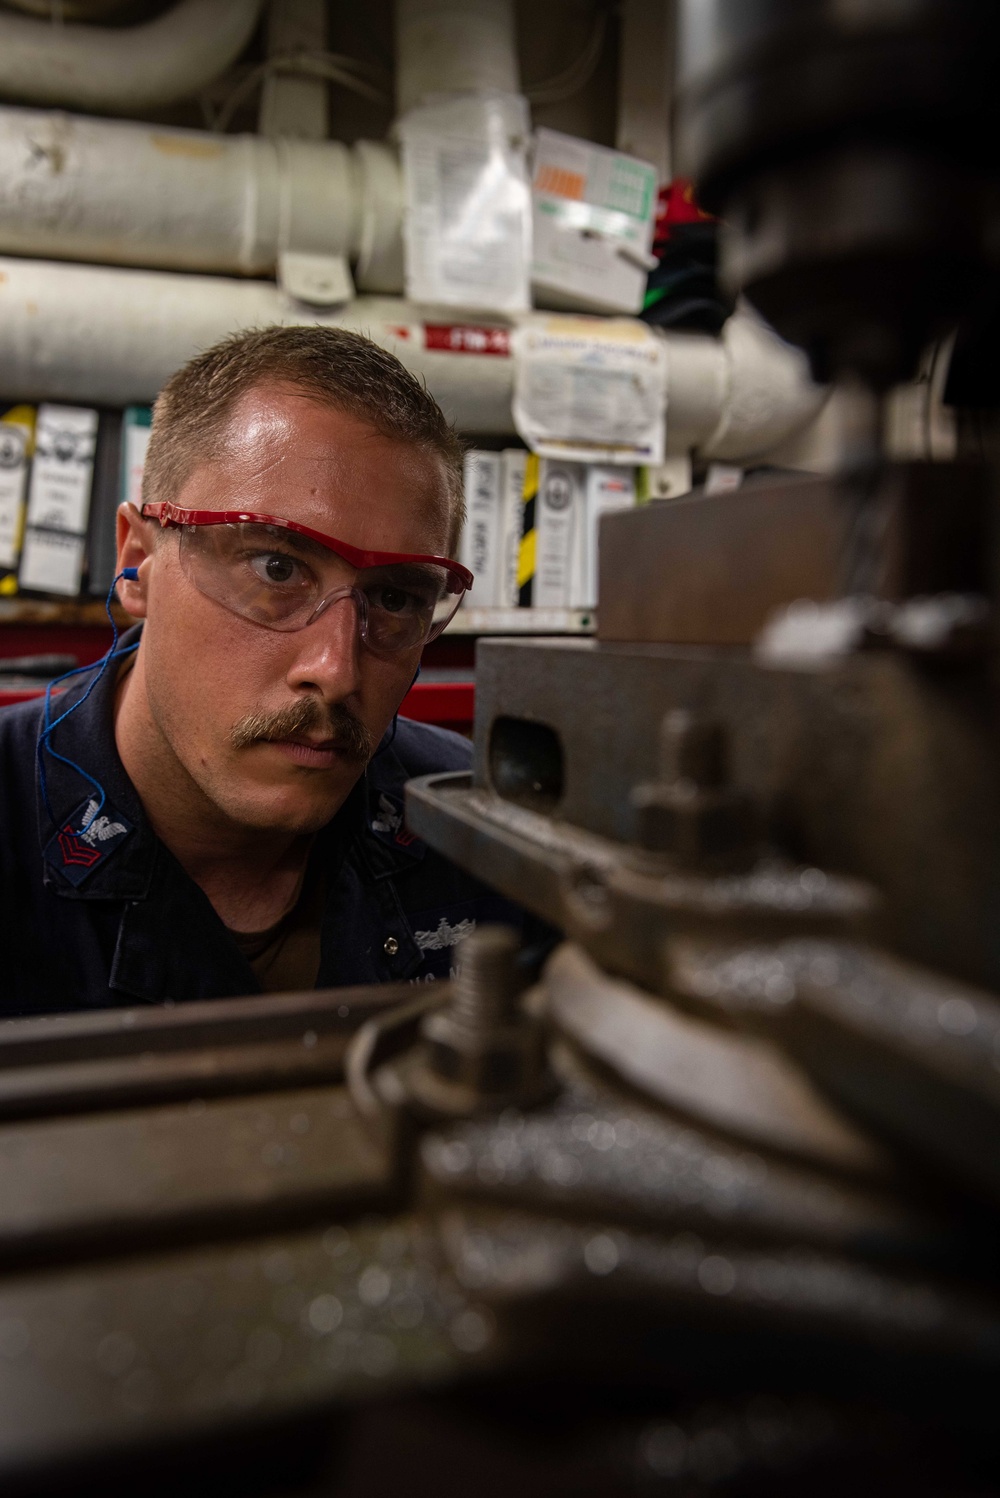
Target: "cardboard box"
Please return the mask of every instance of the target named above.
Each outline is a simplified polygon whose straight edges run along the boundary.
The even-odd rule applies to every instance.
[[[652,165],[598,145],[544,128],[536,132],[532,193],[533,252],[531,278],[536,306],[607,313],[636,313],[642,309],[652,242],[658,185],[656,170]]]

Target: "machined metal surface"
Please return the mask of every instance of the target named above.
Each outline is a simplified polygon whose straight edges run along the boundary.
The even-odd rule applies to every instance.
[[[842,942],[792,942],[765,947],[714,948],[678,942],[670,955],[672,983],[679,996],[709,1012],[724,1012],[759,1032],[774,1035],[821,1082],[825,1090],[866,1121],[1000,1204],[1000,999],[881,953]]]
[[[73,1256],[114,1240],[120,1247],[311,1217],[334,1209],[353,1211],[385,1201],[393,1181],[392,1151],[378,1147],[361,1125],[344,1089],[327,1086],[242,1099],[218,1099],[88,1116],[73,1120],[36,1120],[0,1127],[0,1261],[29,1263],[41,1256]]]
[[[542,813],[514,805],[474,786],[464,773],[412,780],[407,787],[408,824],[465,869],[478,868],[488,858],[491,884],[563,930],[608,968],[656,991],[664,987],[664,942],[679,931],[738,930],[746,934],[848,931],[863,927],[875,906],[872,890],[858,881],[838,878],[778,860],[766,861],[746,873],[712,877],[678,869],[604,837],[553,821]]]
[[[979,464],[896,464],[881,475],[874,492],[860,479],[800,475],[751,480],[734,493],[656,503],[601,519],[598,637],[602,640],[725,646],[751,646],[773,613],[800,599],[824,602],[858,590],[888,600],[942,593],[981,593],[987,588],[988,480]],[[855,583],[863,524],[872,532],[872,559],[858,587]]]
[[[251,1093],[341,1078],[348,1039],[369,1016],[393,1008],[409,996],[408,985],[341,989],[151,1007],[147,1006],[4,1021],[0,1028],[0,1119],[66,1114],[233,1093]]]
[[[869,883],[877,892],[877,933],[888,946],[915,960],[989,987],[1000,986],[1000,883],[995,874],[1000,835],[1000,785],[995,774],[993,693],[987,669],[975,662],[935,670],[895,651],[871,651],[800,669],[767,667],[733,650],[564,640],[480,641],[477,659],[477,730],[474,787],[445,801],[415,786],[411,793],[411,824],[464,866],[489,867],[492,882],[518,881],[510,893],[530,906],[550,883],[548,868],[594,864],[597,846],[578,842],[578,833],[597,834],[616,843],[595,866],[640,867],[630,795],[635,786],[658,778],[661,719],[681,708],[722,725],[727,732],[732,783],[756,801],[764,837],[790,853],[800,882],[799,910],[789,922],[819,911],[838,874]],[[737,883],[723,878],[705,891],[726,919],[738,919]],[[656,982],[623,962],[616,966],[589,944],[583,921],[566,927],[608,966],[655,988]],[[629,952],[644,930],[634,921],[618,946]]]
[[[592,1057],[613,1069],[623,1080],[669,1109],[729,1138],[797,1158],[815,1166],[865,1178],[886,1178],[893,1173],[893,1161],[847,1117],[838,1113],[774,1044],[691,1018],[628,983],[608,977],[580,949],[565,943],[551,957],[545,969],[546,1008],[554,1023]]]
[[[292,1411],[380,1393],[400,1385],[421,1387],[452,1377],[464,1353],[477,1358],[491,1351],[493,1323],[443,1269],[433,1230],[411,1219],[344,1226],[334,1221],[296,1234],[262,1234],[249,1243],[203,1248],[57,1273],[23,1274],[0,1285],[0,1478],[9,1491],[18,1480],[73,1464],[104,1450],[124,1451],[155,1439],[183,1440],[215,1428],[239,1433]]]
[[[712,1137],[687,1121],[672,1121],[618,1093],[596,1087],[591,1093],[569,1090],[551,1108],[528,1114],[511,1110],[498,1120],[465,1122],[422,1140],[421,1160],[428,1177],[449,1194],[489,1200],[510,1210],[528,1207],[544,1213],[547,1204],[574,1219],[591,1216],[649,1227],[723,1234],[736,1243],[792,1242],[864,1259],[901,1260],[933,1267],[961,1262],[961,1237],[943,1220],[879,1191],[832,1180]]]

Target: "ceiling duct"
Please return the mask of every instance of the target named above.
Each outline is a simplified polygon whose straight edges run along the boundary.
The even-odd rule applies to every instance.
[[[143,24],[119,27],[51,23],[0,12],[0,98],[114,113],[144,112],[191,96],[227,69],[239,56],[253,35],[263,0],[181,0],[174,8]]]

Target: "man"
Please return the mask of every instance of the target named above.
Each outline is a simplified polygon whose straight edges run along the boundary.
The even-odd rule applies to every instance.
[[[469,745],[458,736],[394,717],[418,670],[422,647],[459,603],[469,575],[452,560],[463,516],[460,446],[435,402],[394,357],[357,334],[314,327],[276,328],[235,336],[191,361],[168,382],[155,405],[140,511],[127,504],[118,513],[119,599],[141,625],[123,638],[124,651],[98,676],[86,674],[53,700],[47,727],[41,702],[0,712],[0,932],[0,1014],[13,1015],[448,975],[457,942],[481,919],[521,920],[516,910],[409,835],[403,823],[403,784],[414,775],[469,766]]]

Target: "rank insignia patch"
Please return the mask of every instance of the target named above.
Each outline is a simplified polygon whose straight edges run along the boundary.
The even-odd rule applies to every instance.
[[[419,841],[405,828],[403,803],[380,791],[377,810],[370,824],[373,831],[382,841],[402,847],[409,847]]]
[[[134,830],[133,825],[107,801],[98,815],[98,802],[93,798],[77,809],[58,830],[44,850],[45,861],[73,885],[78,887],[124,843]]]

